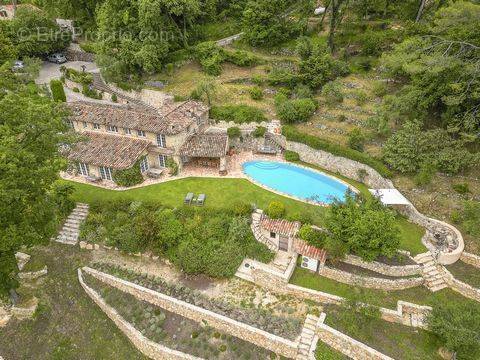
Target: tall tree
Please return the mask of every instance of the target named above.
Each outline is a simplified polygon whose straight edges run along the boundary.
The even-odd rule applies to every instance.
[[[17,268],[14,254],[22,246],[30,246],[48,241],[54,232],[57,219],[55,194],[53,186],[58,177],[58,172],[65,164],[58,151],[59,145],[69,143],[65,134],[66,126],[63,120],[63,111],[31,83],[23,84],[5,66],[0,69],[0,296],[4,296],[17,285],[16,276]]]

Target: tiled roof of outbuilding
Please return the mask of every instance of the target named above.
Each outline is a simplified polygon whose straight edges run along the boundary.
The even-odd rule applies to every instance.
[[[283,219],[271,219],[267,217],[263,217],[260,226],[266,230],[272,232],[286,236],[295,236],[299,230],[301,225],[298,221],[293,222]]]
[[[296,238],[294,240],[293,247],[293,251],[301,255],[318,260],[319,261],[323,264],[325,262],[326,256],[326,251],[323,249],[318,248],[309,244],[303,240]]]
[[[194,157],[212,157],[210,158],[224,157],[228,150],[228,136],[221,134],[200,134],[191,136],[187,140],[182,146],[179,153],[183,156]]]
[[[87,139],[76,144],[70,151],[67,156],[69,160],[81,162],[97,166],[104,166],[119,169],[125,169],[131,167],[144,154],[151,143],[146,140],[103,133],[95,132],[85,132],[81,135],[87,136]]]
[[[71,120],[82,122],[97,123],[105,125],[113,125],[122,128],[128,128],[136,130],[142,130],[148,132],[164,134],[177,134],[186,130],[190,125],[194,123],[208,111],[208,107],[203,103],[192,101],[177,103],[166,105],[158,112],[152,111],[145,111],[129,106],[102,104],[86,102],[75,102],[68,105],[72,111]]]

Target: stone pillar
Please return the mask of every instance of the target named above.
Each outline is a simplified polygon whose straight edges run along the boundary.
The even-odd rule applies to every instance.
[[[225,156],[224,156],[220,158],[220,166],[219,171],[221,175],[226,175],[227,173],[227,161]]]

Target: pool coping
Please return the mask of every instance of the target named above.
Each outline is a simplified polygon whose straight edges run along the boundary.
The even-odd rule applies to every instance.
[[[242,163],[242,172],[245,178],[254,184],[266,190],[274,193],[294,200],[299,201],[313,205],[318,206],[327,207],[331,205],[330,203],[312,201],[307,199],[297,197],[293,195],[276,190],[273,189],[255,180],[244,171],[244,164],[252,162],[259,162],[255,160],[251,160]],[[316,169],[306,166],[287,161],[283,162],[273,161],[267,161],[262,162],[267,162],[283,164],[288,164],[294,166],[320,174],[330,178],[341,183],[354,193],[359,195],[360,191],[352,185],[341,179],[332,175]]]

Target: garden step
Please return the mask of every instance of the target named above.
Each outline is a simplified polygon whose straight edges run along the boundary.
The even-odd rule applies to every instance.
[[[442,279],[436,279],[438,280],[431,281],[429,282],[429,286],[433,287],[439,285],[443,283],[444,283],[446,282]]]
[[[428,273],[432,271],[433,270],[434,270],[438,271],[436,267],[437,266],[427,266],[429,267],[424,267],[423,270],[424,273]]]
[[[434,260],[432,255],[428,252],[426,253],[420,254],[414,257],[414,260],[418,263],[424,263],[429,261],[433,261]]]

